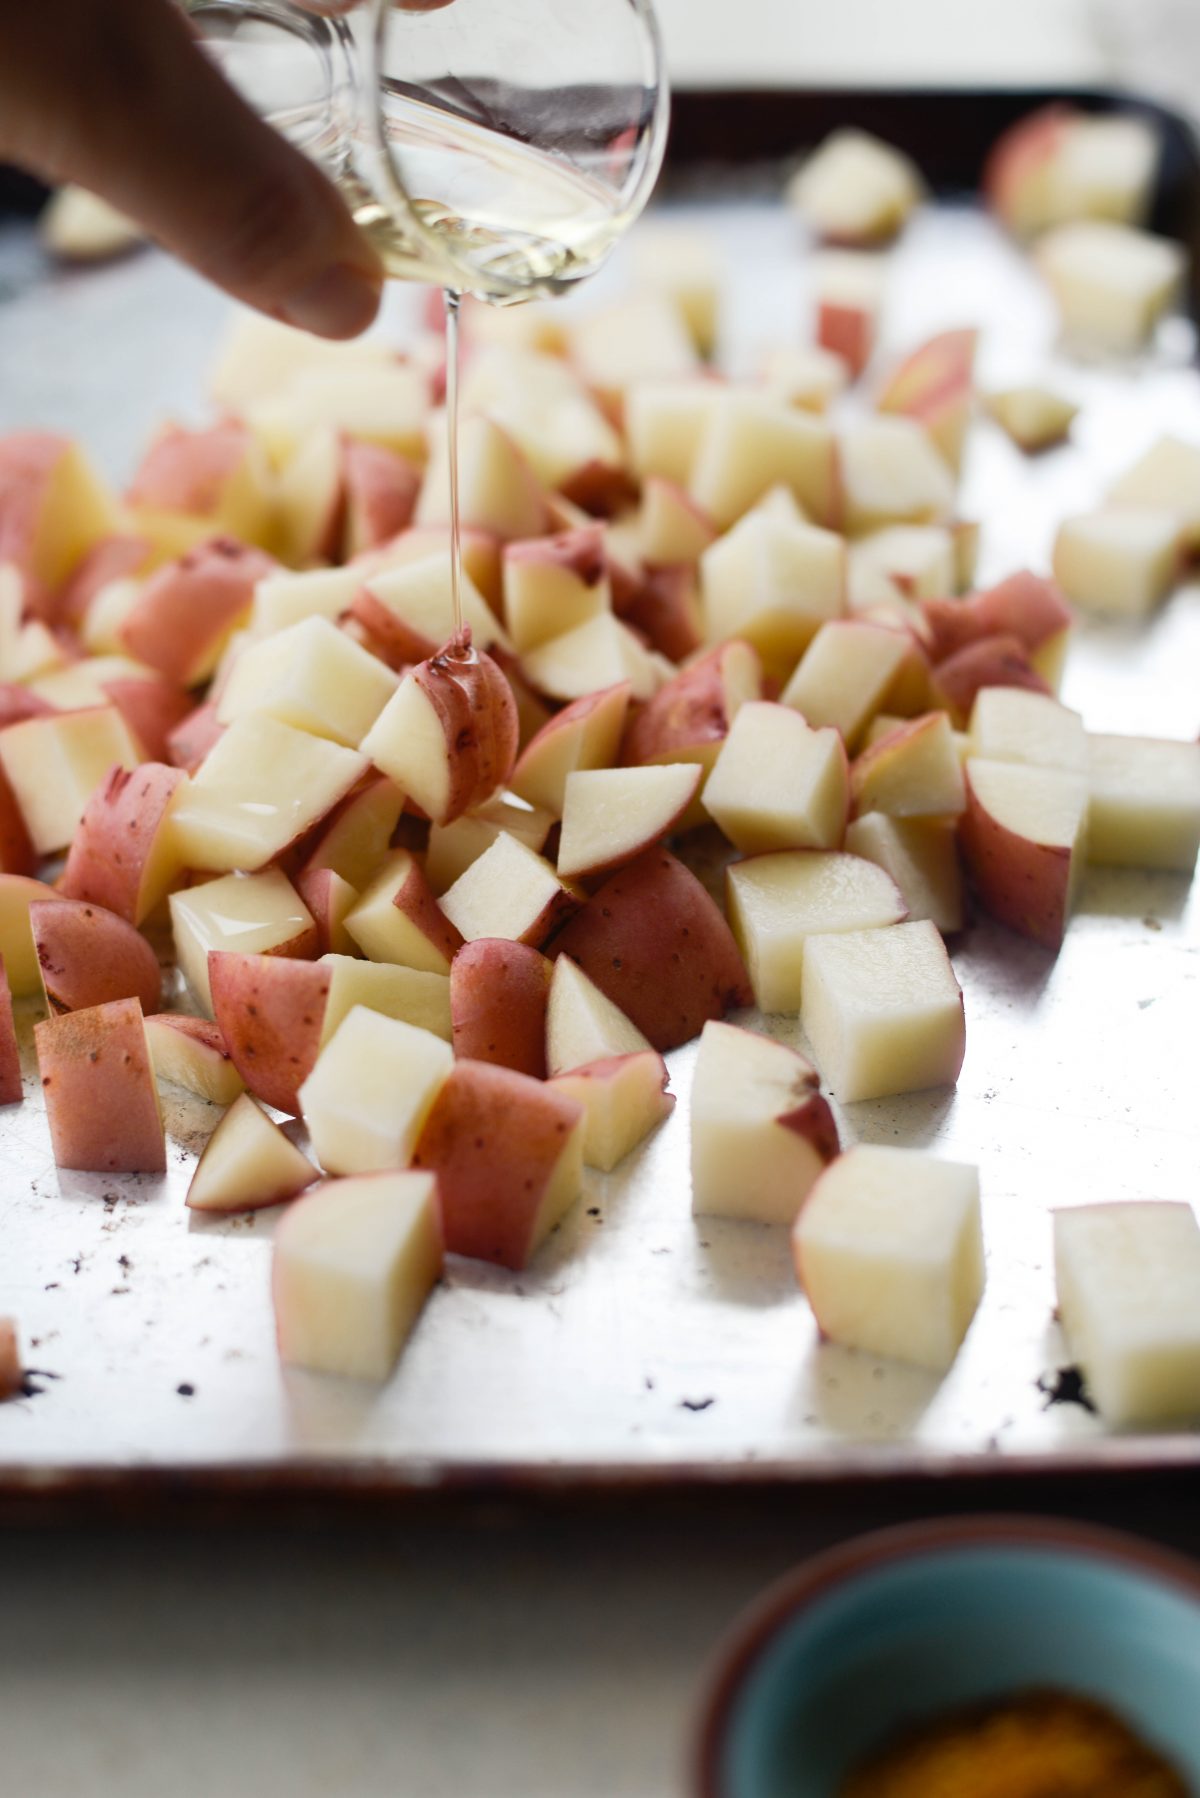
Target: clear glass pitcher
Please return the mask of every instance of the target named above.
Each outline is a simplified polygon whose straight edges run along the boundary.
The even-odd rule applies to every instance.
[[[392,274],[500,303],[561,292],[596,270],[647,202],[662,164],[670,101],[652,0],[457,0],[428,11],[368,0],[345,18],[322,17],[286,0],[182,0],[193,23],[228,76],[264,117],[328,170]]]

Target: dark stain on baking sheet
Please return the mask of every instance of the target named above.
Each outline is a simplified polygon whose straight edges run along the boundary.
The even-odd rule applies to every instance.
[[[1076,1404],[1094,1415],[1097,1408],[1088,1393],[1081,1370],[1075,1366],[1068,1366],[1040,1376],[1036,1383],[1038,1389],[1045,1397],[1044,1410],[1063,1404]]]

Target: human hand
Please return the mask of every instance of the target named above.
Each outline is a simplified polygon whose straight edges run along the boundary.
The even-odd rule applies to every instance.
[[[0,156],[52,182],[76,181],[104,197],[147,229],[162,244],[235,297],[283,321],[331,338],[349,338],[367,327],[378,309],[384,269],[330,181],[313,163],[255,114],[204,53],[172,0],[12,0],[0,8]],[[340,14],[352,10],[356,0],[300,0],[311,11]],[[397,0],[410,10],[433,10],[449,0]]]

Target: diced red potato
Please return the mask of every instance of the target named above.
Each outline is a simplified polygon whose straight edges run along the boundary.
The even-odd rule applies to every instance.
[[[55,710],[48,701],[27,687],[16,683],[0,683],[0,729],[39,716],[43,716]]]
[[[270,955],[245,955],[229,952],[210,952],[208,965],[214,1015],[235,1066],[252,1095],[276,1109],[299,1116],[299,1090],[316,1063],[332,974],[325,964]]]
[[[63,590],[60,609],[61,622],[75,629],[79,627],[97,596],[110,584],[144,574],[154,559],[152,545],[144,538],[129,534],[118,534],[102,539],[84,556]]]
[[[295,881],[296,889],[312,916],[318,937],[318,954],[335,953],[354,956],[357,946],[346,927],[346,919],[359,902],[359,892],[331,868],[306,868],[297,875]]]
[[[55,1162],[61,1168],[100,1172],[166,1172],[166,1156],[162,1116],[145,1036],[142,1010],[136,999],[123,999],[91,1009],[69,1013],[35,1024],[35,1043]]]
[[[269,466],[259,441],[243,423],[228,420],[196,431],[168,424],[148,449],[127,493],[130,506],[209,519],[214,527],[251,544],[268,540],[273,524]]]
[[[60,889],[66,898],[95,903],[136,926],[141,924],[159,905],[182,871],[170,832],[171,811],[183,776],[181,770],[150,762],[131,772],[115,767],[90,800],[70,847]]]
[[[436,1174],[446,1250],[517,1270],[523,1268],[581,1191],[584,1112],[578,1102],[541,1083],[506,1068],[460,1060],[441,1089],[418,1140],[412,1165]]]
[[[191,696],[182,688],[163,677],[117,679],[104,683],[104,690],[121,715],[146,758],[151,761],[166,761],[173,733],[194,711]]]
[[[342,467],[346,508],[344,551],[346,561],[373,550],[389,541],[410,525],[422,478],[413,463],[397,452],[376,444],[349,441],[344,447]]]
[[[124,999],[136,999],[145,1013],[157,1013],[161,1000],[162,978],[157,958],[145,939],[123,918],[97,905],[74,900],[48,897],[30,905],[30,924],[47,1002],[52,1013],[86,1010]]]
[[[264,552],[228,538],[213,538],[153,575],[121,625],[120,636],[127,651],[183,687],[191,687],[211,676],[232,631],[249,615],[256,583],[279,568]]]
[[[316,827],[295,849],[296,858],[306,873],[330,868],[356,889],[366,885],[386,855],[405,805],[405,795],[387,776],[371,771]]]
[[[217,1126],[196,1165],[185,1204],[194,1211],[222,1214],[268,1208],[292,1199],[318,1179],[317,1169],[247,1093],[238,1097]]]
[[[218,706],[216,700],[206,700],[187,714],[169,733],[166,746],[166,758],[175,766],[190,774],[198,768],[210,750],[224,733],[226,727],[220,723],[217,716]]]
[[[15,1322],[8,1317],[0,1319],[0,1402],[10,1400],[23,1392],[25,1376]]]
[[[179,1013],[149,1015],[145,1021],[146,1038],[156,1078],[170,1081],[215,1104],[230,1105],[245,1089],[245,1084],[233,1063],[222,1032],[216,1023]]]
[[[631,596],[616,610],[623,621],[642,635],[653,648],[674,662],[681,662],[700,648],[705,640],[696,572],[690,564],[649,569]]]
[[[23,432],[0,438],[0,564],[13,563],[31,582],[27,596],[53,616],[60,588],[96,543],[113,534],[116,520],[115,506],[78,447],[65,437],[43,432]]]
[[[965,727],[977,694],[987,687],[1015,687],[1052,696],[1052,689],[1033,666],[1022,641],[1015,635],[1000,635],[978,639],[936,665],[930,678],[933,701],[950,715],[957,728]]]
[[[51,896],[51,889],[40,881],[17,874],[0,873],[0,956],[5,964],[9,986],[14,997],[25,997],[41,992],[41,978],[30,921],[30,909],[33,903],[44,901]]]
[[[720,1018],[729,1009],[754,1003],[746,969],[724,916],[693,874],[667,852],[656,848],[612,876],[554,940],[552,954],[568,954],[661,1053],[692,1039],[709,1018]]]
[[[0,768],[0,872],[29,876],[36,872],[38,860],[19,805],[6,776]]]
[[[3,958],[0,955],[0,1106],[22,1103],[23,1086],[19,1047],[14,1020],[13,1005]]]
[[[458,1058],[497,1065],[537,1079],[546,1078],[546,1018],[553,964],[535,948],[505,939],[481,938],[460,948],[450,967],[450,994],[454,1050]]]
[[[991,588],[962,599],[930,598],[921,601],[921,610],[929,635],[929,650],[934,661],[941,661],[984,638],[1015,635],[1029,652],[1039,651],[1069,630],[1073,622],[1072,610],[1054,581],[1022,570]]]

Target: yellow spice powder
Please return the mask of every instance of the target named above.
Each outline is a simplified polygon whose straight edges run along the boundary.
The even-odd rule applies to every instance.
[[[1191,1789],[1166,1761],[1140,1741],[1118,1717],[1095,1702],[1056,1692],[1030,1692],[998,1704],[972,1708],[910,1732],[866,1763],[842,1785],[840,1798],[1191,1798]]]

